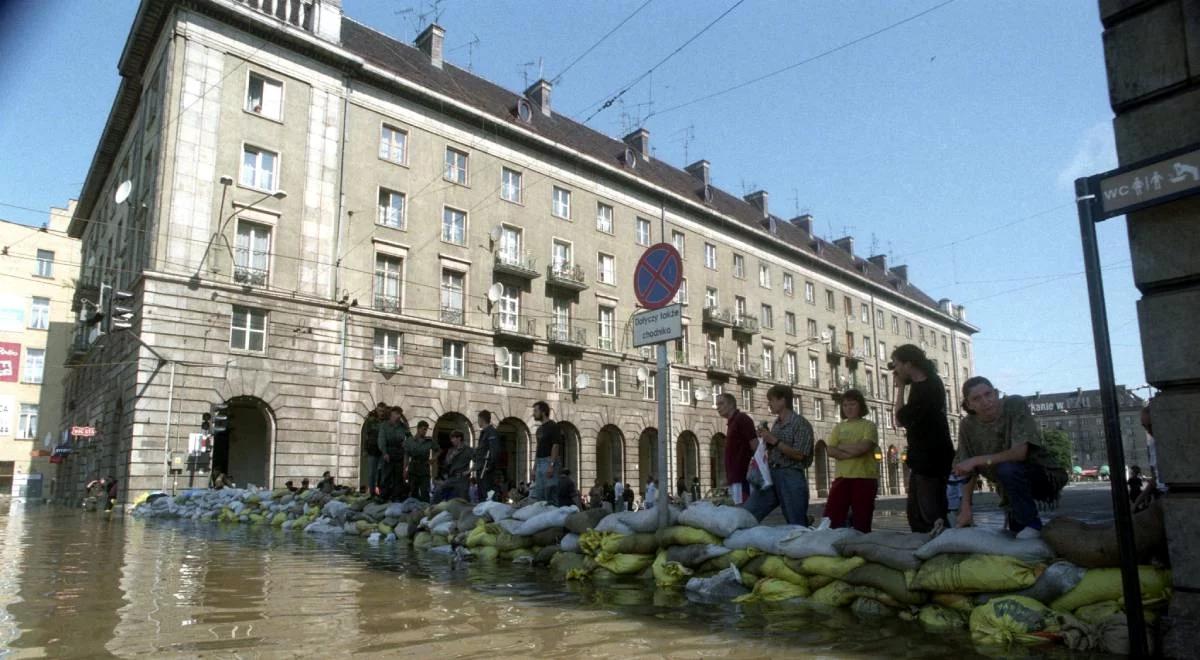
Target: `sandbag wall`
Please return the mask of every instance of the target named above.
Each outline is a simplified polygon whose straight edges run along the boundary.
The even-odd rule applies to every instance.
[[[489,501],[473,506],[459,499],[431,506],[416,500],[388,504],[372,503],[366,496],[227,489],[219,491],[189,491],[174,498],[163,496],[139,503],[133,515],[267,525],[315,534],[358,535],[373,543],[409,542],[416,548],[478,562],[522,562],[550,566],[561,579],[598,582],[642,580],[659,588],[679,590],[695,601],[735,603],[804,601],[811,607],[848,608],[861,618],[900,617],[935,632],[969,629],[974,642],[991,645],[1061,643],[1075,650],[1122,653],[1128,649],[1120,575],[1118,568],[1084,569],[1058,559],[1042,540],[1018,540],[1000,531],[975,528],[947,530],[937,536],[885,531],[862,534],[852,529],[814,529],[797,526],[762,526],[744,509],[698,502],[683,510],[670,509],[668,527],[658,528],[658,511],[609,513],[532,502],[516,506]],[[1152,566],[1141,566],[1140,575],[1148,622],[1154,622],[1170,596],[1170,573]]]

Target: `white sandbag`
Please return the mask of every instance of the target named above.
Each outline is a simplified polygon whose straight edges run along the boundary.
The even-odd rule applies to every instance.
[[[634,533],[652,533],[658,530],[658,509],[644,509],[636,512],[622,512],[614,514],[626,527]],[[668,514],[668,525],[675,525],[680,514],[678,509],[671,507]]]
[[[482,517],[486,517],[495,522],[511,517],[514,510],[512,506],[506,503],[491,501],[485,501],[477,504],[473,510],[474,515]]]
[[[514,510],[511,515],[512,518],[523,522],[547,511],[556,508],[543,501],[538,501]]]
[[[514,518],[509,518],[507,519],[501,520],[496,523],[498,525],[505,531],[511,534],[515,534],[517,529],[524,523]]]
[[[567,517],[579,510],[574,506],[568,506],[555,509],[553,508],[526,520],[513,533],[519,536],[531,536],[547,529],[564,526]]]
[[[449,510],[440,512],[431,518],[424,518],[420,521],[419,526],[422,529],[427,529],[432,531],[435,527],[442,525],[447,522],[452,522],[454,518],[452,513]]]
[[[432,526],[431,525],[430,531],[434,534],[449,537],[456,531],[456,524],[454,520],[447,520]]]
[[[304,530],[305,533],[313,534],[336,535],[341,535],[346,532],[341,525],[333,524],[327,519],[322,518],[309,524]]]
[[[384,515],[390,506],[389,504],[381,503],[370,503],[365,505],[362,511],[363,514],[375,520],[378,520],[386,516]]]
[[[838,552],[845,557],[860,557],[868,562],[880,564],[901,571],[919,569],[921,561],[914,552],[930,540],[930,535],[895,531],[877,531],[866,534],[841,540],[834,544]]]
[[[743,508],[736,506],[713,505],[709,502],[702,501],[692,504],[679,515],[678,524],[703,529],[719,537],[726,538],[738,530],[758,526],[758,521],[750,512]]]
[[[860,531],[850,528],[802,531],[780,541],[777,545],[778,554],[797,559],[802,559],[812,556],[825,556],[836,557],[840,556],[834,546],[838,541],[861,535]]]
[[[1054,560],[1055,555],[1048,545],[1040,539],[1017,539],[1000,530],[975,527],[947,529],[936,537],[919,548],[915,553],[919,559],[926,560],[939,554],[984,554],[1008,556],[1029,563]]]
[[[439,545],[437,546],[433,546],[427,549],[427,552],[431,554],[444,555],[448,556],[454,554],[454,551],[451,545]]]
[[[730,565],[712,577],[704,578],[694,577],[688,580],[685,588],[688,595],[707,601],[727,601],[748,593],[748,589],[743,585],[741,575],[736,566]]]
[[[404,503],[398,502],[393,502],[388,504],[384,512],[383,517],[388,518],[399,518],[407,513],[404,509]]]
[[[368,543],[372,545],[378,545],[381,541],[381,533],[377,531],[371,533],[368,537]]]
[[[580,534],[568,533],[560,540],[559,549],[563,552],[572,552],[576,553],[580,552],[579,543]]]
[[[385,537],[384,542],[389,544],[397,542],[397,535],[394,533],[390,533]]]
[[[600,532],[614,532],[623,535],[629,535],[633,533],[632,529],[622,521],[618,514],[609,514],[602,519],[595,527],[595,531]]]
[[[428,506],[428,503],[422,501],[416,498],[410,497],[401,503],[400,510],[400,514],[402,515],[422,510]]]
[[[737,530],[725,539],[723,545],[733,550],[753,548],[768,554],[778,554],[778,543],[786,538],[790,538],[807,528],[797,525],[768,526],[760,525],[750,528]]]
[[[674,546],[667,548],[667,561],[678,563],[689,568],[694,568],[711,559],[725,555],[734,551],[722,545],[704,544],[690,544],[692,545]]]
[[[322,510],[322,515],[343,523],[351,508],[346,503],[335,500],[332,500],[325,504]]]

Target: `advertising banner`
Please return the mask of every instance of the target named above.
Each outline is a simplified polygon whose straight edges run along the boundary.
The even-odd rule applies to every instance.
[[[17,343],[0,342],[0,382],[18,382],[20,366],[21,345]]]

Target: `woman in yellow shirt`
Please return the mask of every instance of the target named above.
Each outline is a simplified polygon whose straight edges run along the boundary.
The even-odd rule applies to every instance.
[[[878,433],[875,423],[863,418],[869,413],[865,399],[860,390],[850,389],[843,394],[840,406],[842,419],[834,428],[827,442],[827,454],[837,460],[836,477],[829,492],[824,513],[834,528],[845,527],[849,516],[854,528],[865,533],[870,533],[878,485],[878,464],[874,457],[874,451],[878,442]]]

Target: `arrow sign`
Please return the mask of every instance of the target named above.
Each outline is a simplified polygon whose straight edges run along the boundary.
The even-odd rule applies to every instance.
[[[648,248],[639,260],[634,271],[634,292],[639,303],[646,309],[658,309],[670,303],[679,289],[682,278],[682,259],[675,247],[668,243],[659,243]]]

